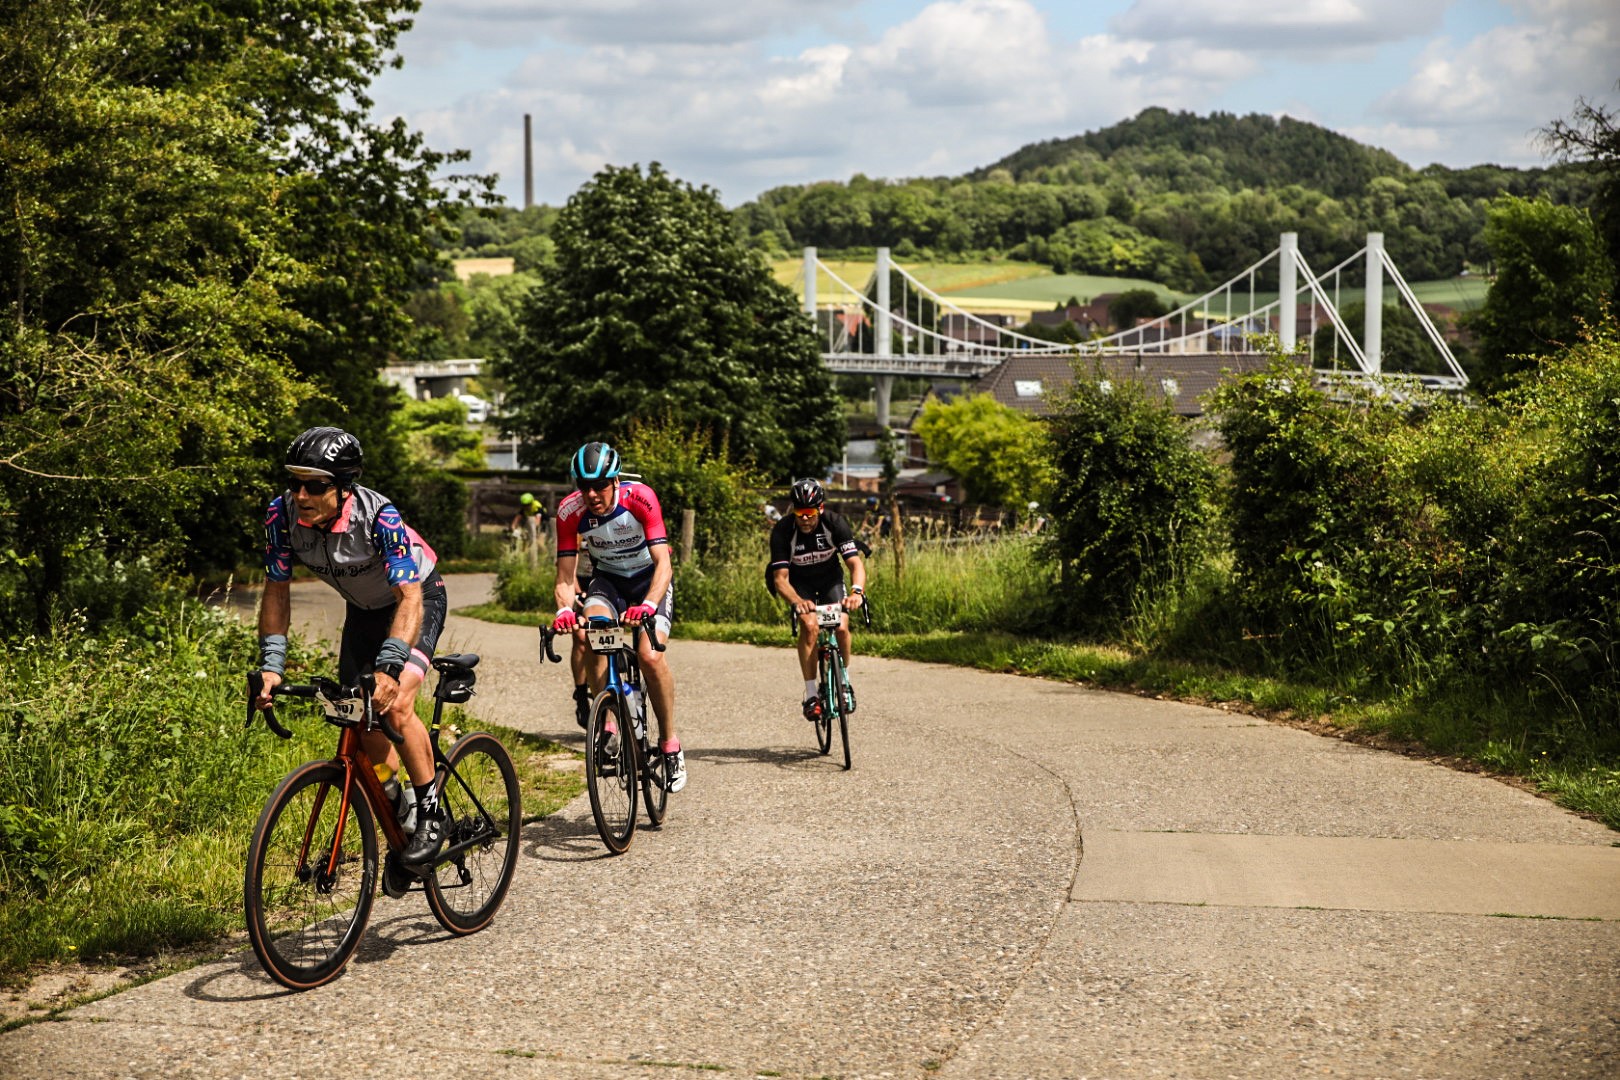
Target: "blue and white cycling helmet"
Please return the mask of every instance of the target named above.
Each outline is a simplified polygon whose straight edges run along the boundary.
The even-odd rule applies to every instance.
[[[620,456],[611,446],[604,442],[595,441],[584,444],[573,456],[570,463],[570,478],[576,487],[599,486],[605,481],[616,480],[620,471]]]

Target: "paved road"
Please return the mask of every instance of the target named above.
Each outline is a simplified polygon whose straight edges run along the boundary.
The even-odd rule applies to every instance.
[[[417,897],[380,901],[359,957],[335,984],[301,996],[280,992],[246,951],[75,1010],[62,1021],[0,1034],[0,1077],[323,1077],[365,1064],[412,1076],[670,1077],[670,1066],[723,1069],[739,1075],[874,1077],[1620,1077],[1620,853],[1609,831],[1501,783],[1228,713],[1009,676],[860,658],[853,772],[814,755],[786,651],[681,641],[672,645],[692,780],[661,831],[640,833],[625,857],[604,858],[583,798],[524,833],[524,857],[502,917],[483,935],[448,940]],[[577,745],[563,667],[535,665],[533,631],[455,619],[446,646],[484,654],[476,713]],[[295,614],[326,618],[318,586],[298,587]],[[454,580],[453,602],[468,602],[488,579]]]

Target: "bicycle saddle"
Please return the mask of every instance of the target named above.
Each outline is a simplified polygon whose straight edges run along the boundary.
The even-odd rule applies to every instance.
[[[480,658],[478,654],[468,653],[464,654],[452,654],[435,657],[431,662],[434,669],[446,675],[469,672],[478,665]]]

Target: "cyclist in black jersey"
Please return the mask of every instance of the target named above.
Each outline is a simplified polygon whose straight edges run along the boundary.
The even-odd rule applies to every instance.
[[[846,611],[858,609],[864,601],[866,577],[865,564],[849,523],[841,515],[825,510],[825,493],[819,481],[809,478],[795,481],[792,488],[792,514],[771,529],[771,560],[767,569],[776,592],[788,602],[799,617],[797,647],[805,688],[802,708],[805,718],[815,721],[823,707],[817,688],[815,642],[818,630],[814,609],[819,604],[841,603]],[[846,712],[855,711],[854,692],[847,679],[852,647],[847,612],[835,633],[844,664]],[[846,595],[841,559],[850,566],[851,586]]]

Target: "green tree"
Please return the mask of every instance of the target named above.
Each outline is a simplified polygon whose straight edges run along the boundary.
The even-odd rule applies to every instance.
[[[1555,204],[1546,198],[1527,199],[1506,195],[1492,203],[1487,215],[1486,237],[1497,271],[1481,311],[1476,316],[1482,384],[1487,391],[1498,389],[1514,374],[1533,362],[1533,358],[1550,354],[1580,339],[1583,326],[1594,326],[1605,316],[1615,274],[1587,211]]]
[[[1021,506],[1030,501],[1044,501],[1052,483],[1051,450],[1039,421],[1024,413],[998,403],[990,393],[957,398],[948,404],[931,399],[914,427],[930,457],[962,481],[965,496],[971,501],[1007,506]]]
[[[76,560],[104,547],[120,558],[159,551],[182,534],[181,522],[218,492],[244,483],[260,469],[250,448],[301,393],[283,362],[286,348],[308,327],[286,298],[309,279],[309,268],[286,249],[295,222],[284,201],[288,183],[265,165],[254,139],[257,114],[215,78],[162,88],[132,84],[130,46],[146,28],[116,8],[42,4],[0,7],[0,200],[0,273],[7,285],[0,326],[0,570],[0,594],[20,583],[31,602],[26,618],[43,628]]]
[[[366,442],[369,477],[389,481],[403,459],[387,422],[396,400],[375,369],[411,344],[410,291],[439,277],[429,240],[448,205],[482,185],[475,177],[453,198],[440,176],[454,156],[434,153],[400,122],[378,127],[367,119],[366,85],[386,64],[416,0],[287,0],[268,21],[258,0],[162,4],[149,0],[107,0],[103,3],[0,5],[0,195],[8,209],[0,228],[0,264],[9,297],[0,325],[5,375],[0,393],[0,461],[4,461],[0,551],[48,596],[74,550],[100,543],[99,523],[119,520],[114,553],[155,548],[184,535],[168,552],[187,566],[235,564],[251,543],[259,502],[276,470],[275,453],[297,427],[316,418],[344,423]]]
[[[1056,412],[1048,423],[1056,490],[1042,505],[1052,509],[1053,534],[1065,581],[1060,618],[1070,625],[1093,631],[1125,625],[1144,589],[1177,588],[1185,584],[1188,570],[1200,562],[1214,538],[1216,474],[1213,463],[1191,443],[1185,425],[1164,398],[1150,398],[1135,380],[1110,378],[1100,370],[1078,371],[1074,386],[1052,397]]]
[[[1416,315],[1405,304],[1384,305],[1381,326],[1381,368],[1389,372],[1434,373],[1443,368],[1438,351],[1428,337]],[[1329,367],[1336,354],[1343,366],[1353,365],[1343,345],[1337,342],[1337,330],[1329,320],[1318,327],[1313,339],[1315,362],[1320,367]],[[1341,314],[1358,347],[1364,346],[1366,306],[1362,300],[1343,306]]]
[[[508,385],[507,410],[513,430],[525,438],[524,464],[560,473],[574,447],[594,437],[622,440],[635,422],[673,415],[740,461],[751,461],[770,479],[821,472],[838,454],[844,435],[842,414],[830,378],[821,365],[817,337],[794,297],[737,238],[715,192],[677,181],[654,162],[648,169],[607,167],[570,198],[552,230],[558,257],[525,300],[522,342],[496,370]]]
[[[1110,320],[1117,329],[1127,329],[1135,326],[1138,320],[1143,318],[1152,319],[1166,314],[1172,309],[1164,296],[1154,290],[1137,288],[1122,291],[1109,306]]]
[[[1620,112],[1583,99],[1578,99],[1573,115],[1567,120],[1556,120],[1542,133],[1544,145],[1562,160],[1576,163],[1595,176],[1596,186],[1592,203],[1592,212],[1611,262],[1616,268],[1620,268]],[[1616,313],[1620,315],[1620,295],[1615,295]]]

